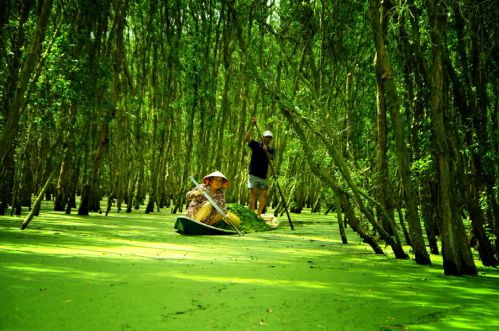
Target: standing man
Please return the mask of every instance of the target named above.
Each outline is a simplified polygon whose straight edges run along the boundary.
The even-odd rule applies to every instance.
[[[263,142],[257,142],[251,139],[251,133],[256,124],[256,118],[252,116],[249,128],[245,135],[245,139],[252,151],[249,169],[249,176],[248,187],[251,191],[250,198],[250,209],[255,211],[255,204],[257,195],[259,194],[257,217],[261,217],[266,202],[268,185],[267,178],[267,174],[269,163],[274,157],[274,149],[270,147],[270,143],[273,137],[272,133],[269,131],[265,131],[263,135]]]

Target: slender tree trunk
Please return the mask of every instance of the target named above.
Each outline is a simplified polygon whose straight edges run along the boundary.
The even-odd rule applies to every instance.
[[[71,176],[68,182],[68,189],[67,187],[68,196],[66,202],[65,214],[71,214],[71,210],[72,208],[76,208],[76,197],[77,185],[80,169],[76,164],[78,164],[78,160],[74,160],[72,166],[71,172]]]
[[[393,78],[393,72],[385,46],[384,39],[380,23],[379,6],[379,0],[370,0],[371,23],[376,50],[376,75],[378,80],[382,82],[382,87],[387,109],[390,111],[395,138],[395,144],[400,174],[403,185],[403,190],[412,246],[415,254],[415,259],[418,264],[432,264],[425,246],[420,222],[414,186],[411,179],[409,154],[406,145],[406,140],[399,109],[396,87]]]
[[[410,235],[407,229],[407,227],[405,223],[404,214],[400,205],[397,205],[396,207],[398,216],[399,218],[399,223],[402,229],[407,246],[408,245],[412,246]]]
[[[155,205],[158,192],[157,191],[158,172],[159,162],[159,152],[157,148],[153,148],[152,153],[150,165],[151,172],[150,177],[150,186],[149,197],[148,202],[146,206],[145,213],[148,214],[154,211],[154,205]],[[153,118],[152,141],[155,146],[159,140],[158,135],[159,137],[158,128],[158,119],[156,114],[154,114]],[[150,108],[153,108],[155,102],[153,102]],[[157,99],[157,96],[153,97]]]
[[[376,175],[375,179],[376,183],[376,199],[381,203],[393,220],[394,211],[393,202],[393,191],[390,179],[387,152],[388,154],[387,129],[387,114],[385,90],[382,78],[377,75],[376,88],[377,86],[376,101],[377,108],[376,117]],[[390,219],[383,217],[383,211],[378,206],[377,211],[377,218],[380,223],[389,234],[393,236],[397,229],[393,227]],[[381,59],[377,52],[376,57],[376,62]],[[381,25],[385,25],[387,20],[383,19]]]
[[[75,184],[70,181],[75,179],[72,178],[73,160],[72,151],[75,145],[73,136],[69,132],[74,126],[76,119],[77,104],[74,101],[68,108],[68,115],[64,130],[68,138],[61,144],[64,151],[64,157],[61,163],[55,190],[54,211],[64,211],[68,200],[70,191],[69,187]]]
[[[66,190],[65,179],[67,176],[66,174],[68,165],[66,164],[69,160],[69,155],[67,154],[65,159],[61,163],[59,174],[56,187],[56,195],[54,203],[54,211],[64,211],[67,199]]]
[[[496,98],[493,113],[493,119],[492,128],[495,133],[494,140],[496,160],[498,160],[499,156],[499,102],[499,98]],[[495,255],[497,260],[499,261],[499,217],[496,217],[493,226],[495,237]],[[499,83],[496,76],[495,95],[499,95]]]
[[[342,207],[345,211],[345,218],[347,219],[348,223],[355,232],[362,238],[364,242],[370,245],[376,254],[384,254],[383,250],[379,246],[374,237],[368,234],[368,233],[362,224],[358,219],[355,214],[354,210],[345,192],[337,190],[337,192],[339,195]]]
[[[132,174],[134,175],[129,176],[128,181],[126,194],[126,198],[125,198],[127,206],[126,211],[126,213],[132,213],[133,201],[135,187],[137,180],[136,181],[137,177],[136,174]]]
[[[6,155],[12,151],[14,138],[17,133],[17,129],[19,124],[20,114],[24,100],[24,95],[28,86],[31,75],[36,65],[38,59],[40,55],[39,52],[44,36],[46,27],[48,23],[50,15],[53,0],[44,0],[41,12],[37,25],[36,30],[33,36],[28,54],[21,71],[19,80],[16,87],[13,102],[10,108],[5,126],[3,129],[0,139],[0,164],[3,164]]]
[[[430,253],[438,255],[439,251],[437,236],[439,236],[441,232],[439,226],[439,209],[435,201],[438,201],[438,184],[433,179],[434,168],[427,170],[433,175],[425,174],[422,179],[423,185],[421,189],[422,212],[424,220],[425,228],[430,248]]]
[[[462,177],[461,181],[465,182],[463,189],[465,196],[465,202],[471,222],[473,236],[478,242],[478,249],[481,261],[486,266],[496,266],[496,261],[494,255],[494,250],[492,244],[487,235],[484,227],[485,223],[484,214],[480,206],[480,198],[481,190],[486,184],[483,183],[484,171],[482,161],[476,150],[473,138],[473,125],[471,122],[471,118],[476,111],[474,111],[475,106],[467,101],[473,99],[471,89],[465,89],[451,64],[449,59],[446,59],[446,66],[454,92],[454,96],[456,107],[460,112],[464,123],[468,126],[464,134],[466,143],[470,153],[468,175]]]
[[[471,67],[471,76],[476,96],[474,99],[474,108],[472,114],[472,122],[476,136],[478,153],[474,155],[474,162],[477,167],[477,177],[475,178],[484,189],[489,207],[489,218],[492,218],[489,223],[491,225],[495,222],[499,222],[499,207],[495,191],[496,183],[496,174],[499,169],[498,160],[498,155],[494,153],[493,145],[490,143],[489,132],[487,125],[488,120],[487,112],[489,101],[487,90],[488,86],[487,78],[489,75],[488,68],[485,63],[488,56],[484,49],[487,42],[484,36],[483,23],[476,19],[471,19]]]
[[[467,240],[462,221],[456,210],[454,193],[452,187],[452,170],[444,118],[445,114],[445,85],[444,56],[446,44],[445,34],[446,30],[447,12],[444,4],[439,0],[429,0],[430,31],[432,42],[432,49],[433,67],[431,71],[431,103],[433,138],[433,145],[437,159],[440,196],[439,194],[439,202],[441,221],[443,262],[445,275],[461,275],[465,274],[476,275],[477,271],[474,262]]]
[[[35,215],[36,214],[37,214],[40,207],[41,201],[43,200],[43,196],[45,193],[51,181],[54,176],[55,172],[51,172],[48,177],[44,185],[41,189],[39,193],[32,209],[24,221],[21,227],[21,230],[25,230]]]
[[[52,6],[53,0],[45,0],[42,5],[40,15],[28,50],[26,59],[22,65],[18,79],[10,80],[13,84],[17,83],[14,90],[14,85],[12,85],[11,93],[7,90],[4,101],[4,106],[8,107],[5,115],[6,119],[0,138],[0,214],[3,214],[9,202],[10,196],[10,188],[12,181],[9,177],[14,173],[12,152],[14,147],[15,138],[18,132],[19,121],[23,107],[25,95],[30,79],[40,56],[40,49],[48,23]],[[23,14],[21,20],[27,19],[32,2],[26,2],[23,8]],[[22,26],[19,31],[21,34],[16,42],[20,43],[25,40],[22,32]],[[20,44],[18,50],[23,46]],[[16,67],[14,63],[12,68]],[[13,72],[10,73],[18,75]]]
[[[375,220],[372,214],[365,206],[364,202],[362,201],[360,191],[354,183],[340,154],[331,144],[327,144],[327,139],[320,133],[308,126],[308,129],[323,140],[330,155],[334,160],[344,178],[352,189],[356,200],[361,211],[367,218],[371,224],[378,232],[386,243],[391,246],[396,257],[396,258],[403,259],[408,258],[407,254],[404,251],[399,241],[391,237]],[[307,162],[311,162],[313,158],[309,149],[308,144],[303,129],[293,116],[282,99],[278,99],[283,103],[281,106],[281,111],[291,125],[292,125],[300,140],[306,156]],[[313,170],[318,167],[316,164],[310,164],[310,166]],[[322,177],[323,180],[327,180],[327,177]],[[329,185],[333,185],[330,181]],[[386,212],[384,216],[388,216]]]
[[[392,191],[389,173],[387,151],[387,133],[385,99],[381,80],[377,80],[377,105],[376,128],[376,195],[377,199],[385,208],[389,214],[393,216]],[[388,219],[385,218],[381,209],[377,208],[377,219],[387,232],[393,235],[395,230],[391,225]]]
[[[407,18],[410,22],[412,37],[412,43],[406,46],[413,56],[406,55],[406,61],[411,61],[406,65],[413,70],[413,74],[415,85],[413,97],[409,97],[413,102],[413,116],[411,126],[411,145],[413,149],[415,160],[420,160],[422,157],[420,133],[426,130],[427,115],[425,111],[425,105],[429,103],[428,89],[429,81],[429,76],[425,61],[421,44],[420,31],[420,9],[416,7],[413,0],[407,0],[408,11]],[[438,226],[438,211],[435,203],[436,199],[435,193],[436,181],[434,177],[434,169],[430,167],[424,170],[423,176],[419,178],[420,185],[418,195],[422,211],[423,219],[431,253],[438,254],[439,250],[436,237],[440,232]]]
[[[460,109],[463,121],[467,127],[465,131],[466,140],[470,154],[470,168],[469,185],[465,186],[469,189],[467,202],[474,235],[478,241],[478,248],[482,262],[487,266],[495,266],[497,262],[494,256],[493,246],[485,232],[485,216],[480,205],[480,196],[483,191],[487,195],[490,224],[491,226],[498,217],[497,202],[495,194],[493,193],[495,184],[494,175],[497,171],[497,156],[489,156],[494,154],[492,144],[489,144],[487,122],[487,109],[488,103],[486,73],[484,62],[484,39],[477,19],[470,19],[470,56],[468,61],[464,39],[466,39],[465,32],[465,26],[466,18],[461,15],[465,14],[460,10],[456,10],[455,21],[456,30],[458,37],[458,54],[462,63],[464,79],[457,79],[450,60],[446,61],[455,89],[458,93],[456,105]]]
[[[342,204],[341,202],[342,198],[336,194],[334,196],[334,205],[337,213],[337,217],[340,234],[341,239],[343,244],[348,244],[348,242],[345,230],[345,226],[342,213]],[[344,204],[348,204],[348,199],[345,197],[342,199],[347,200],[346,203],[344,200]],[[356,226],[357,224],[355,223],[351,223]],[[347,195],[342,193],[342,195]]]
[[[102,169],[103,161],[109,142],[110,123],[115,117],[121,92],[120,87],[120,74],[122,69],[124,53],[123,38],[123,34],[125,26],[125,20],[128,9],[128,0],[116,0],[117,7],[113,23],[116,27],[115,41],[113,55],[113,93],[111,105],[103,105],[103,91],[98,98],[97,108],[106,107],[104,119],[100,126],[98,142],[93,164],[92,169],[92,173],[89,186],[88,209],[83,206],[80,207],[78,214],[83,215],[88,214],[88,210],[101,212],[100,203],[102,193],[99,185]]]

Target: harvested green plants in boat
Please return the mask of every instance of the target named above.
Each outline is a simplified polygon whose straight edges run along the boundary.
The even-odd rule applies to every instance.
[[[263,219],[258,217],[255,213],[244,206],[237,204],[233,204],[228,206],[228,210],[232,211],[234,213],[240,218],[241,222],[240,230],[245,233],[259,232],[264,231],[268,231],[273,228],[267,224]]]

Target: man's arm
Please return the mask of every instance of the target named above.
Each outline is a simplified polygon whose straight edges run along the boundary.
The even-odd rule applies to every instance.
[[[252,139],[251,138],[251,134],[254,126],[256,122],[256,118],[254,117],[251,118],[250,126],[248,130],[245,135],[244,139],[249,143],[250,143]]]
[[[274,157],[273,158],[273,153],[270,152],[270,147],[266,145],[264,145],[263,143],[262,148],[264,151],[267,157],[270,161],[272,161]]]

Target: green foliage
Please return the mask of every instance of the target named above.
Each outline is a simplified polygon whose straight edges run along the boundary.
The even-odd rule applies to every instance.
[[[241,221],[241,225],[240,230],[245,233],[259,232],[263,231],[267,231],[271,230],[271,227],[265,223],[263,219],[257,217],[255,213],[244,206],[237,204],[232,204],[228,206],[228,210],[232,211],[234,213],[239,217]]]
[[[413,161],[411,170],[413,174],[413,176],[417,178],[417,177],[424,176],[430,173],[434,170],[433,167],[433,161],[431,157],[427,155],[424,159],[420,159],[416,160]]]

